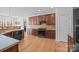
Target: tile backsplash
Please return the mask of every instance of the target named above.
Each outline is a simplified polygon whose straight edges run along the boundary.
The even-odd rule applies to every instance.
[[[40,25],[29,25],[25,28],[34,29],[39,29],[40,27]],[[45,29],[50,30],[55,30],[55,25],[47,25],[47,28]]]

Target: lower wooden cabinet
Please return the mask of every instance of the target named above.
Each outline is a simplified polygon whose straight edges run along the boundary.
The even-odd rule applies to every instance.
[[[12,32],[7,32],[9,33],[3,34],[9,37],[12,37]]]
[[[36,29],[32,29],[32,35],[38,36],[38,30]]]
[[[22,30],[18,31],[13,32],[13,38],[20,40],[22,40],[24,37],[24,31]]]
[[[8,49],[3,51],[4,52],[19,52],[19,49],[18,44],[15,45],[9,48]]]
[[[46,38],[55,39],[55,30],[46,30],[45,35]]]
[[[45,30],[45,38],[55,39],[55,30]],[[38,33],[38,29],[31,29],[31,31],[30,35],[39,36]]]
[[[6,35],[6,36],[14,38],[18,40],[22,40],[24,37],[24,30],[17,30],[19,31],[14,31],[3,34]]]

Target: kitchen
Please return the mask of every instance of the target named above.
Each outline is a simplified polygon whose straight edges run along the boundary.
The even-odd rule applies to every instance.
[[[67,52],[68,50],[68,33],[72,38],[72,33],[71,31],[72,29],[68,31],[66,31],[70,28],[68,27],[72,28],[72,23],[71,25],[72,18],[71,20],[72,16],[72,12],[73,8],[59,8],[55,7],[57,8],[45,7],[0,7],[0,41],[1,39],[0,43],[1,41],[0,46],[0,51],[11,52]],[[63,28],[63,27],[67,27],[68,28]],[[70,24],[69,25],[69,26],[66,25]],[[64,23],[67,22],[69,23]],[[66,15],[63,15],[64,14]],[[64,19],[66,20],[63,20]]]
[[[55,14],[53,13],[54,14],[49,14],[41,15],[30,17],[29,17],[27,29],[27,31],[28,29],[27,34],[32,35],[30,34],[37,36],[42,36],[46,38],[55,39]],[[29,29],[29,27],[30,27],[30,28]],[[49,35],[48,36],[48,34],[49,34]]]

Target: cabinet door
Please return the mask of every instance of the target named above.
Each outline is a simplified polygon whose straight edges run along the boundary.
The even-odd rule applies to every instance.
[[[55,30],[51,30],[51,35],[50,35],[52,39],[53,39],[57,38],[55,37],[56,35],[55,34]]]
[[[48,30],[46,30],[45,35],[46,38],[50,38],[51,33],[50,35],[51,32]]]
[[[51,16],[51,20],[50,20],[52,25],[55,25],[55,14],[54,12]]]
[[[31,25],[33,24],[33,17],[29,17],[29,19],[28,24]]]
[[[45,15],[40,16],[43,18],[40,20],[45,21],[47,21],[45,19]]]
[[[41,16],[39,16],[39,21],[42,21],[43,17]]]
[[[34,21],[33,25],[37,25],[37,16],[34,16],[33,19],[33,23]]]
[[[39,25],[40,23],[40,21],[47,21],[45,19],[45,15],[41,15],[37,17],[38,21],[37,19],[38,23]]]
[[[55,14],[47,14],[49,15],[45,15],[45,19],[48,25],[55,25]]]
[[[3,35],[10,37],[12,37],[12,32],[8,32],[10,33],[6,33]]]
[[[45,15],[45,19],[48,25],[52,24],[51,23],[51,18],[52,20],[51,15],[52,14],[47,14],[49,15]]]
[[[32,35],[33,35],[37,36],[38,34],[38,33],[37,29],[32,29]]]
[[[35,19],[35,24],[38,25],[38,16],[36,16]]]
[[[32,25],[37,25],[38,24],[38,20],[40,20],[36,17],[38,16],[33,16],[35,17],[30,17],[29,20],[29,24]]]
[[[38,17],[37,15],[36,20],[37,25],[39,25],[40,19],[39,15]]]
[[[55,39],[55,30],[46,30],[45,38],[46,36],[46,38]]]
[[[33,25],[36,25],[40,23],[40,21],[41,21],[45,20],[45,16],[44,15],[42,16],[34,16],[33,19]]]

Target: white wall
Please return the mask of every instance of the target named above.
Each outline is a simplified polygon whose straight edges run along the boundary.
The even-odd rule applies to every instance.
[[[57,7],[55,8],[56,18],[56,40],[58,41],[62,41],[67,42],[68,40],[68,35],[67,37],[68,34],[72,36],[73,38],[73,8],[71,7]]]

